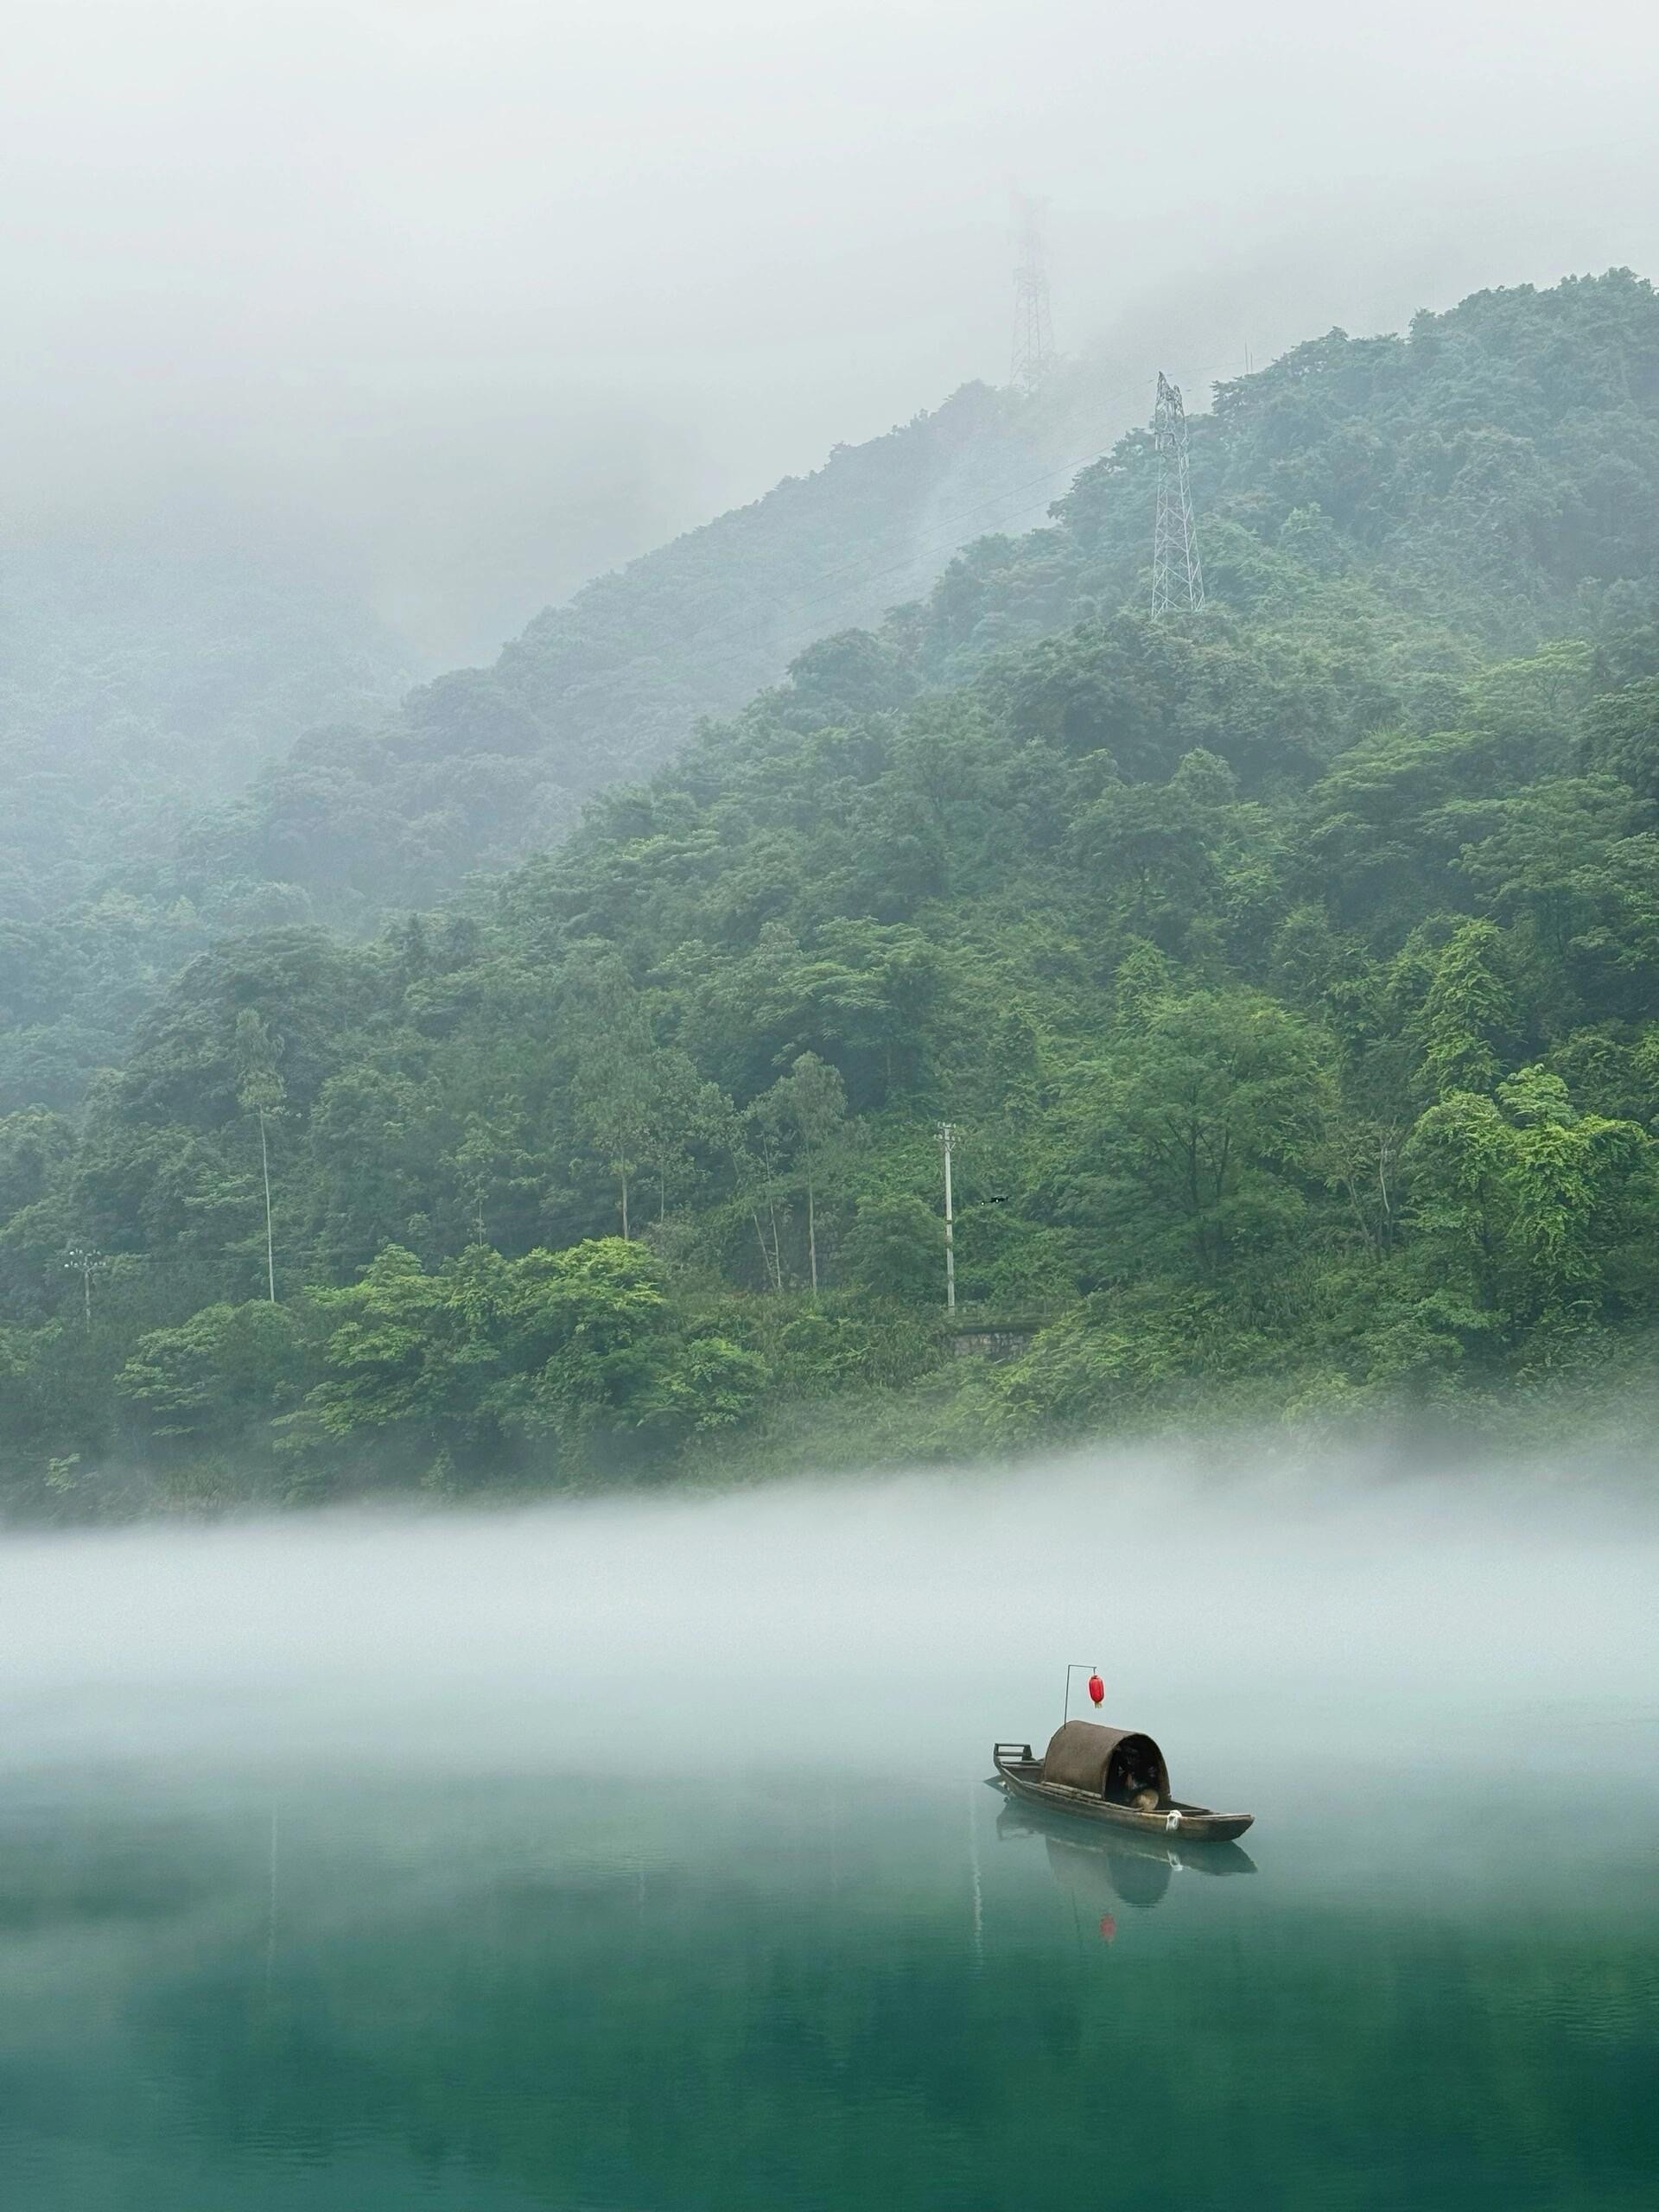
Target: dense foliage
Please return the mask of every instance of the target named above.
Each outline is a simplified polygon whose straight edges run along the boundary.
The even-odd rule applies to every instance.
[[[216,944],[184,972],[77,1122],[36,1107],[0,1121],[0,1446],[16,1504],[98,1512],[133,1497],[315,1496],[376,1480],[461,1489],[728,1464],[1008,1447],[1215,1406],[1302,1414],[1428,1405],[1476,1418],[1500,1391],[1539,1402],[1642,1351],[1659,1272],[1659,300],[1618,274],[1538,293],[1484,295],[1394,340],[1321,340],[1222,392],[1192,435],[1211,607],[1155,623],[1141,612],[1154,457],[1138,435],[1081,477],[1046,530],[971,548],[922,604],[809,648],[784,683],[697,737],[651,781],[594,800],[571,842],[445,915],[407,918],[370,943],[292,926]],[[944,1319],[937,1122],[955,1123],[962,1318],[1019,1347],[1013,1359],[972,1358]]]

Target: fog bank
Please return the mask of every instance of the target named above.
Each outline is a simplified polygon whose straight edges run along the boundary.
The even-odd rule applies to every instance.
[[[1649,1757],[1659,1710],[1659,1643],[1651,1627],[1659,1525],[1651,1499],[1611,1487],[1558,1488],[1438,1468],[1384,1480],[1357,1459],[1294,1479],[1228,1460],[1224,1479],[1198,1462],[1143,1452],[1034,1465],[1013,1473],[785,1485],[702,1498],[554,1503],[523,1513],[305,1516],[278,1521],[8,1538],[0,1546],[0,1761],[14,1769],[86,1759],[429,1760],[531,1770],[615,1767],[639,1777],[686,1771],[712,1759],[873,1767],[895,1756],[930,1771],[971,1770],[995,1734],[1043,1737],[1058,1719],[1065,1662],[1098,1663],[1109,1686],[1105,1716],[1145,1726],[1234,1771],[1241,1745],[1351,1752],[1432,1740],[1459,1757],[1503,1766],[1595,1729],[1598,1758]]]
[[[1585,22],[1560,6],[1440,0],[1342,12],[1308,0],[1198,0],[1154,36],[1145,12],[1085,0],[824,1],[804,10],[626,0],[601,11],[505,0],[352,0],[334,6],[60,0],[10,15],[0,173],[8,213],[0,262],[10,318],[0,365],[10,512],[35,528],[225,506],[345,559],[424,658],[471,658],[588,575],[933,403],[969,377],[1007,378],[1012,315],[1009,184],[1048,200],[1056,334],[1063,350],[1132,358],[1199,385],[1324,327],[1387,328],[1474,288],[1659,259],[1659,153],[1651,124],[1659,16],[1627,0]]]

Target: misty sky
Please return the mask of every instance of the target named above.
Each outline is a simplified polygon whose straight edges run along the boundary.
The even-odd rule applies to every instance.
[[[1047,200],[1057,334],[1064,349],[1172,368],[1191,391],[1319,328],[1386,328],[1474,288],[1623,264],[1659,274],[1659,10],[1648,0],[1390,0],[1390,5],[1195,0],[1173,12],[1109,0],[10,0],[3,22],[0,378],[11,528],[226,526],[312,544],[342,562],[435,662],[480,653],[583,577],[934,402],[969,376],[1006,377],[1010,315],[1007,193],[1014,183]]]

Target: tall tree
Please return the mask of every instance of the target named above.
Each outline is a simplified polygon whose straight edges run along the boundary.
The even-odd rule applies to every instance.
[[[634,1179],[651,1155],[653,1133],[652,1063],[654,1049],[648,1012],[620,963],[608,958],[576,980],[576,1016],[572,1040],[576,1062],[572,1096],[578,1133],[619,1184],[620,1232],[625,1242],[631,1239],[631,1192]]]
[[[1421,1014],[1425,1087],[1434,1096],[1444,1097],[1455,1091],[1487,1091],[1496,1084],[1503,1059],[1512,1049],[1519,1023],[1513,990],[1506,972],[1502,933],[1489,921],[1469,921],[1459,926],[1439,957]]]
[[[1635,1123],[1575,1111],[1560,1077],[1532,1066],[1501,1085],[1497,1100],[1454,1090],[1421,1116],[1408,1147],[1418,1224],[1436,1261],[1437,1278],[1459,1281],[1510,1327],[1526,1326],[1572,1309],[1599,1312],[1605,1294],[1609,1269],[1641,1187],[1652,1174],[1653,1141]]]
[[[1091,1213],[1102,1206],[1154,1251],[1173,1235],[1205,1275],[1217,1275],[1237,1252],[1273,1242],[1301,1220],[1319,1164],[1332,1097],[1327,1039],[1307,1020],[1252,992],[1238,989],[1171,997],[1154,1003],[1085,1096],[1085,1154],[1079,1164],[1078,1191]]]

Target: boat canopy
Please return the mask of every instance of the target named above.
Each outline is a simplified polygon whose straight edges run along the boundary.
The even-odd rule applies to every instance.
[[[1167,1802],[1171,1795],[1168,1771],[1160,1749],[1147,1734],[1077,1719],[1065,1722],[1050,1740],[1042,1763],[1042,1781],[1080,1789],[1098,1796],[1128,1796],[1132,1787],[1155,1786],[1160,1803]]]

